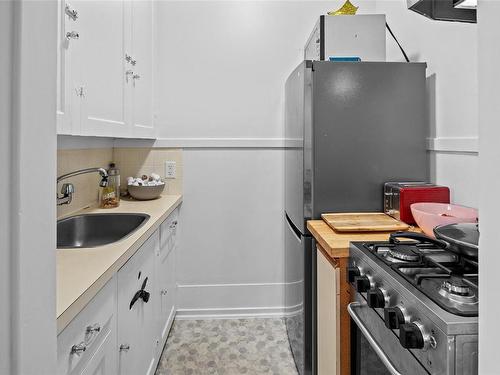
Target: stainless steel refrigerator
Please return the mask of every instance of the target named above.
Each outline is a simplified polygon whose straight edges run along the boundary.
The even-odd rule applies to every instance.
[[[285,153],[285,302],[287,311],[286,324],[290,345],[300,375],[316,374],[316,369],[315,246],[306,226],[306,220],[320,218],[321,213],[330,212],[383,211],[383,183],[389,181],[416,181],[428,179],[429,165],[426,148],[427,122],[425,91],[425,63],[303,61],[291,74],[286,82],[286,105],[285,122],[287,145]]]

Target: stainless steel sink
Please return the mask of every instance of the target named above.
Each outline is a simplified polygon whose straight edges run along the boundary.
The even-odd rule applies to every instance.
[[[73,216],[63,219],[57,221],[57,248],[85,248],[96,247],[116,242],[127,237],[136,231],[149,220],[150,216],[146,214],[136,213],[129,214],[125,213],[113,213],[105,214],[86,214]]]

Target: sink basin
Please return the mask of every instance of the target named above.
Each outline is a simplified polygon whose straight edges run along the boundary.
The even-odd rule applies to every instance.
[[[57,221],[57,248],[85,248],[96,247],[116,242],[127,237],[133,233],[146,223],[150,216],[146,214],[136,213],[116,213],[108,214],[89,214],[77,215],[62,219]]]

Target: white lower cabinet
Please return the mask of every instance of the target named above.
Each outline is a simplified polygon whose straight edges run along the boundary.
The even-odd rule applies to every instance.
[[[158,283],[158,291],[160,303],[157,309],[156,319],[158,328],[160,332],[159,343],[159,348],[160,354],[169,332],[176,309],[175,303],[176,299],[176,289],[175,262],[177,238],[178,220],[178,213],[176,209],[164,222],[160,228],[160,246],[157,253],[156,272]]]
[[[145,375],[154,374],[176,312],[176,294],[175,257],[177,245],[178,210],[175,210],[140,248],[58,336],[58,375],[99,375],[112,375],[116,374]]]
[[[158,334],[155,324],[155,305],[160,302],[154,292],[157,287],[155,277],[155,258],[159,245],[159,234],[157,230],[136,253],[118,272],[118,329],[119,365],[119,375],[128,374],[132,375],[143,374],[153,374],[155,370],[157,340]]]
[[[106,335],[87,365],[82,372],[82,375],[101,375],[114,374],[117,372],[116,351],[116,333],[114,330],[110,330]]]
[[[317,343],[318,349],[317,351],[318,375],[334,375],[340,373],[340,367],[339,363],[340,353],[340,320],[338,307],[340,302],[339,279],[339,268],[331,264],[321,250],[317,249]]]
[[[115,348],[116,342],[116,277],[113,277],[65,329],[58,335],[58,374],[99,374],[101,370],[108,374],[116,374],[116,352]]]

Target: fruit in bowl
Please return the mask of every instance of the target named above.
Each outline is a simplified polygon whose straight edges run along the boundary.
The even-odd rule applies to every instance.
[[[440,203],[415,203],[410,206],[412,214],[417,224],[427,236],[434,237],[433,229],[438,226],[457,223],[474,223],[478,221],[478,213],[477,209],[459,205]]]

